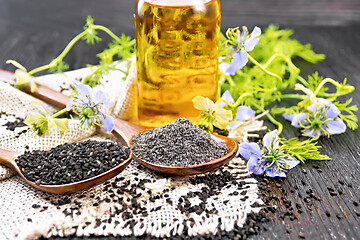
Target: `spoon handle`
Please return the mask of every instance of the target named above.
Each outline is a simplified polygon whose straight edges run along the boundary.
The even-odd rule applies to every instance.
[[[38,85],[37,84],[38,90],[32,93],[29,86],[27,86],[21,89],[23,91],[41,100],[50,104],[61,108],[65,108],[67,103],[69,99],[69,97],[61,93],[44,86]],[[14,74],[11,72],[4,70],[0,69],[0,81],[15,84],[14,78]]]
[[[44,86],[38,85],[38,89],[34,92],[31,92],[30,87],[28,86],[22,89],[21,90],[41,100],[50,104],[61,108],[65,108],[67,103],[69,99],[69,97],[61,93]]]
[[[0,164],[4,165],[15,170],[18,170],[17,164],[16,164],[15,160],[21,153],[10,151],[2,149],[0,149]]]
[[[151,128],[143,126],[133,124],[123,120],[116,118],[115,119],[115,125],[114,129],[112,133],[118,138],[123,141],[123,143],[127,144],[128,147],[130,147],[130,143],[133,136],[134,135],[141,132],[148,130],[152,129]]]

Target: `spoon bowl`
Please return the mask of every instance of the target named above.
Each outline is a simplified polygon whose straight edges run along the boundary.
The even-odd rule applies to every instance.
[[[152,170],[166,174],[173,175],[196,175],[201,174],[215,170],[221,167],[227,163],[233,158],[235,157],[238,149],[237,143],[233,140],[229,138],[222,136],[213,134],[212,137],[217,141],[222,143],[226,145],[229,149],[228,153],[224,156],[220,158],[212,160],[208,162],[196,165],[188,166],[175,166],[157,165],[143,160],[139,158],[134,155],[134,159],[143,165]]]
[[[15,160],[19,156],[23,153],[16,152],[0,149],[0,163],[16,171],[27,183],[36,188],[42,191],[59,194],[65,194],[87,189],[104,182],[114,177],[124,170],[128,166],[132,159],[133,155],[131,150],[129,157],[119,164],[113,168],[109,170],[94,177],[90,178],[80,181],[72,183],[59,185],[48,185],[36,184],[32,181],[28,180],[23,174],[20,169]]]

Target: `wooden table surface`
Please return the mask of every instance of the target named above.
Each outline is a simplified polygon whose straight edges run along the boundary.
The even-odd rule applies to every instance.
[[[268,231],[262,230],[259,235],[250,236],[255,239],[297,239],[304,236],[308,239],[360,239],[360,130],[352,131],[348,129],[344,134],[321,139],[322,153],[332,156],[333,160],[328,162],[310,162],[291,171],[286,179],[270,181],[271,191],[265,194],[271,205],[278,206],[279,211],[271,215],[272,221],[263,225]],[[324,0],[312,1],[308,0],[292,1],[279,0],[275,1],[255,0],[251,1],[221,0],[222,8],[222,30],[232,27],[246,25],[251,29],[256,25],[264,27],[272,23],[295,30],[294,37],[304,43],[311,43],[316,52],[325,53],[327,57],[325,61],[315,66],[305,64],[301,67],[303,76],[316,71],[325,77],[330,77],[340,81],[346,78],[357,89],[352,95],[354,104],[360,105],[360,0]],[[118,34],[125,33],[134,37],[133,14],[135,0],[78,0],[74,1],[66,0],[61,1],[51,0],[0,0],[0,68],[13,71],[13,67],[5,64],[7,59],[15,59],[29,69],[49,63],[53,57],[58,55],[71,38],[81,31],[87,15],[92,15],[97,23],[107,26]],[[106,40],[101,43],[90,47],[84,44],[78,44],[65,60],[73,70],[97,62],[95,55],[106,46]],[[296,219],[290,219],[286,214],[287,200],[301,205],[303,213],[296,212]],[[284,137],[298,136],[299,132],[284,121]]]

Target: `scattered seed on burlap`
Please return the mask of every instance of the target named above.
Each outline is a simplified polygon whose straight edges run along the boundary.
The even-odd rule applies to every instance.
[[[16,119],[12,121],[8,121],[4,124],[2,126],[6,127],[6,129],[10,131],[15,132],[16,129],[22,127],[26,126],[25,122],[24,124],[24,119],[19,117],[16,117],[16,115],[7,113],[2,111],[0,113],[0,118],[2,118],[2,116],[5,116],[5,121],[7,118],[8,117],[14,118]],[[16,133],[15,138],[17,138],[21,136],[23,134],[27,132],[27,129],[25,129],[21,131]]]
[[[220,169],[216,172],[211,173],[204,175],[198,176],[189,179],[191,184],[197,185],[200,184],[206,185],[200,189],[196,191],[191,191],[183,195],[178,198],[176,208],[182,213],[189,217],[194,213],[198,215],[205,213],[205,216],[209,217],[209,215],[218,215],[218,210],[214,207],[216,205],[208,206],[208,199],[212,198],[217,201],[219,199],[215,196],[219,195],[224,188],[233,187],[238,189],[232,193],[246,192],[246,182],[241,179],[237,179],[235,175],[226,170]],[[222,203],[225,204],[230,200],[226,200]],[[252,229],[254,230],[254,234],[259,231]],[[197,199],[197,201],[192,201],[192,199]],[[235,231],[230,234],[235,234]],[[236,193],[231,195],[237,195]],[[246,225],[245,223],[244,227],[245,229]],[[246,200],[245,198],[241,200]],[[252,227],[252,225],[247,227]]]
[[[119,164],[129,157],[130,153],[130,150],[119,143],[115,142],[88,140],[87,141],[60,145],[48,151],[44,151],[36,150],[31,152],[27,151],[16,159],[16,161],[20,169],[26,178],[38,184],[51,185],[66,184],[81,181],[98,175],[105,172]]]
[[[133,215],[147,217],[152,210],[146,207],[147,202],[141,199],[141,194],[136,194],[136,191],[146,195],[148,190],[145,184],[154,180],[144,178],[134,181],[125,180],[124,177],[116,177],[113,182],[106,182],[101,192],[102,194],[97,196],[92,195],[96,200],[98,205],[108,199],[115,202],[119,199],[121,204],[109,209],[109,215],[103,218],[94,220],[98,230],[102,229],[110,222],[114,222],[116,227],[120,222],[113,217],[120,215],[123,219],[127,220],[126,225],[134,225]],[[222,188],[225,188],[230,182],[242,189],[245,183],[241,178],[236,178],[236,176],[225,170],[218,170],[217,172],[193,177],[188,183],[196,185],[202,182],[205,186],[198,191],[190,192],[182,197],[183,203],[179,210],[184,214],[193,213],[200,214],[205,211],[205,216],[211,214],[218,215],[212,208],[206,209],[205,200],[211,196],[218,195]],[[244,239],[248,236],[259,234],[260,229],[267,230],[261,224],[270,220],[266,217],[264,213],[254,214],[256,213],[250,213],[246,222],[242,227],[235,225],[233,231],[228,232],[221,229],[221,222],[219,225],[215,234],[208,234],[191,237],[191,239]],[[72,216],[80,210],[74,207],[77,201],[84,201],[79,195],[77,200],[72,200],[67,196],[60,200],[60,205],[66,205],[66,209],[62,212],[66,216]],[[171,192],[176,190],[175,186],[170,188],[165,188],[162,193],[150,195],[150,200],[162,202],[162,200],[169,199]],[[184,229],[183,234],[170,237],[173,239],[190,239],[187,234],[188,229],[187,225],[190,224],[190,226],[194,224],[194,219],[191,217],[183,221]],[[134,236],[134,232],[133,235],[125,237],[107,237],[107,239],[148,239],[150,236]],[[190,203],[187,198],[198,198],[202,202],[199,204]],[[83,237],[79,238],[72,234],[71,239],[96,239],[96,236]],[[107,193],[115,190],[122,192],[113,196]],[[170,238],[159,238],[151,237],[151,239],[165,240]],[[159,206],[152,212],[160,211]],[[56,201],[54,205],[59,205]],[[175,222],[180,220],[174,219]],[[86,225],[92,224],[88,222]],[[39,238],[43,240],[46,238]],[[176,204],[171,202],[170,204]]]
[[[226,145],[213,139],[210,134],[197,127],[188,120],[183,118],[180,118],[174,122],[155,129],[150,130],[144,133],[135,135],[133,138],[131,145],[134,155],[143,160],[157,165],[174,166],[191,166],[201,164],[216,159],[220,158],[228,153],[229,149]]]
[[[15,128],[22,127],[26,126],[26,125],[23,121],[22,119],[17,119],[14,121],[10,121],[4,124],[5,127],[6,125],[6,129],[11,131],[15,131]]]

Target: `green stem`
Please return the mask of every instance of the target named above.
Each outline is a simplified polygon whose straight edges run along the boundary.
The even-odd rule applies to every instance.
[[[109,29],[103,26],[99,25],[95,25],[91,28],[98,30],[101,30],[105,32],[114,39],[118,42],[121,43],[121,39],[116,35]],[[126,47],[130,47],[134,45],[135,43],[135,39],[131,40],[127,45],[123,45]]]
[[[227,104],[230,108],[235,108],[239,106],[241,101],[244,97],[251,96],[253,95],[250,93],[245,93],[243,94],[238,98],[236,102],[232,104],[225,100],[221,98],[218,99],[215,104],[217,104],[221,102],[223,102]]]
[[[282,58],[289,66],[290,67],[295,70],[295,71],[299,73],[300,72],[299,68],[296,67],[293,63],[289,57],[287,57],[282,53],[278,53],[274,54],[265,64],[264,67],[267,68],[272,62],[273,61],[277,58]]]
[[[105,27],[100,25],[94,25],[89,28],[85,30],[73,38],[68,44],[59,56],[51,61],[49,64],[36,68],[29,72],[29,75],[32,75],[38,72],[46,70],[56,66],[58,63],[62,61],[64,57],[65,57],[75,44],[85,36],[89,30],[101,30],[105,32],[118,42],[120,43],[121,39],[112,32],[112,31]],[[135,39],[131,40],[128,44],[129,47],[134,45],[135,43]]]
[[[235,107],[239,106],[241,101],[242,101],[242,99],[248,96],[252,96],[252,94],[250,93],[243,93],[237,100],[234,104],[231,105],[234,107]]]
[[[265,68],[258,62],[252,57],[251,58],[250,54],[247,54],[249,59],[250,59],[251,63],[252,62],[262,70],[268,74],[278,79],[282,82],[282,78],[276,74],[273,73],[269,71]]]
[[[229,86],[235,86],[235,84],[231,77],[229,76],[225,76],[226,81],[231,85]]]
[[[122,40],[109,29],[103,26],[99,25],[95,25],[94,24],[93,29],[100,30],[104,31],[105,32],[116,41],[119,43],[121,43]],[[132,40],[126,44],[121,44],[121,47],[124,48],[129,48],[135,45],[136,42],[134,38],[133,40]]]
[[[266,114],[266,115],[268,118],[273,124],[278,126],[278,135],[279,135],[281,134],[283,129],[283,125],[278,121],[269,113]]]
[[[118,42],[121,42],[121,39],[110,30],[107,28],[103,26],[99,25],[95,25],[91,26],[91,29],[97,30],[101,30],[105,32],[114,39]]]
[[[282,99],[298,99],[303,100],[307,97],[306,96],[297,94],[284,94],[279,97]]]
[[[106,68],[103,66],[98,67],[91,75],[90,73],[89,77],[90,77],[97,74],[98,72],[102,70],[102,68]],[[109,69],[112,70],[116,70],[121,72],[125,74],[127,74],[129,73],[121,69],[110,66]]]
[[[278,127],[278,135],[280,135],[281,134],[283,129],[283,125],[278,121],[268,112],[268,113],[264,114],[268,117],[269,121]],[[255,103],[253,102],[251,103],[259,110],[263,112],[265,112],[265,109],[264,109]]]
[[[113,67],[110,67],[110,70],[119,71],[125,74],[126,75],[130,74],[127,72],[129,71],[125,71],[121,69]]]
[[[283,57],[279,54],[281,53],[277,53],[277,54],[272,55],[270,59],[264,64],[265,69],[266,68],[278,57]]]
[[[78,41],[83,37],[86,35],[87,31],[83,31],[83,32],[79,34],[70,41],[69,43],[58,57],[52,60],[49,64],[36,68],[29,72],[29,75],[32,75],[38,72],[46,70],[57,65],[67,54],[75,44]]]
[[[67,111],[67,109],[65,108],[61,110],[52,115],[51,118],[55,118],[62,114],[66,113]]]
[[[329,82],[330,83],[331,83],[335,86],[339,88],[342,88],[343,86],[341,84],[334,80],[330,78],[325,78],[319,85],[315,91],[314,92],[315,95],[317,95],[320,90],[325,84]],[[353,86],[347,86],[350,92],[351,92],[355,89],[354,88]]]
[[[232,104],[225,100],[221,98],[219,98],[216,102],[215,104],[217,105],[218,103],[223,102],[229,106],[232,106]]]
[[[297,80],[299,80],[304,86],[308,87],[309,85],[309,84],[304,78],[299,75],[298,74]]]
[[[225,75],[221,74],[219,70],[218,72],[218,81],[217,88],[216,99],[220,99],[221,97],[221,85],[223,85],[225,81]]]
[[[216,99],[220,99],[221,97],[221,84],[218,84],[217,89],[216,95]]]

